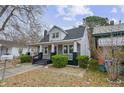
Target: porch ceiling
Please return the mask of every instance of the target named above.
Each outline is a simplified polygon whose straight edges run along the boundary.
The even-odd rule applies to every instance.
[[[67,40],[55,41],[46,42],[42,42],[34,44],[29,44],[32,45],[44,45],[47,44],[45,45],[52,44],[59,44],[72,43],[76,41],[82,40],[81,39],[80,37],[79,39],[75,39]]]

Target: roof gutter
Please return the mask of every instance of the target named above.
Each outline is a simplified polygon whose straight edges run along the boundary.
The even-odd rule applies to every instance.
[[[35,45],[48,44],[59,43],[63,43],[63,42],[67,43],[68,42],[72,42],[77,41],[82,39],[83,38],[78,38],[76,39],[64,40],[60,40],[47,42],[42,42],[31,44],[26,44],[29,45]]]

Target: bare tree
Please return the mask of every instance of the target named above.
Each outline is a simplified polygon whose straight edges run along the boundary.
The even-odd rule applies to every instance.
[[[113,36],[113,31],[114,33],[113,29],[115,29],[111,27],[111,32],[110,37],[107,38],[102,41],[103,39],[97,43],[101,44],[100,45],[100,47],[98,47],[99,52],[98,50],[97,52],[98,56],[103,56],[105,60],[105,66],[108,73],[108,80],[112,82],[120,82],[119,77],[119,73],[120,69],[119,71],[120,64],[120,60],[123,59],[124,51],[121,49],[123,49],[122,45],[123,47],[123,42],[124,40],[122,35],[118,34],[118,33],[117,31],[117,36],[115,36],[117,37]]]
[[[25,6],[27,5],[20,6],[16,5],[10,6],[11,5],[7,5],[3,6],[0,6],[0,34],[1,34],[7,38],[15,40],[19,40],[31,42],[31,41],[35,42],[39,40],[42,36],[42,34],[43,30],[47,28],[46,24],[43,24],[46,22],[43,22],[42,17],[44,10],[47,7],[45,6],[29,5]]]

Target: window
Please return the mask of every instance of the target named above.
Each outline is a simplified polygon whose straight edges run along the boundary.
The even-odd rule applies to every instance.
[[[69,53],[73,53],[73,45],[69,45]]]
[[[55,33],[53,33],[52,36],[52,38],[55,38]]]
[[[56,38],[60,37],[59,36],[59,32],[56,33]]]
[[[68,54],[71,53],[69,54],[73,53],[73,45],[64,45],[64,49],[63,47],[64,53]]]
[[[23,50],[23,48],[19,48],[19,54],[22,54]]]
[[[44,54],[48,54],[48,47],[44,47]]]
[[[64,53],[68,53],[68,46],[66,45],[64,45]]]
[[[59,32],[55,32],[57,33],[52,33],[52,38],[58,38],[59,36]]]

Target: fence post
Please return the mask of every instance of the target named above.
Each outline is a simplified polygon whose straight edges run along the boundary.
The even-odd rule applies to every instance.
[[[3,71],[2,80],[3,82],[5,75],[6,69],[6,65],[7,59],[5,59]]]

